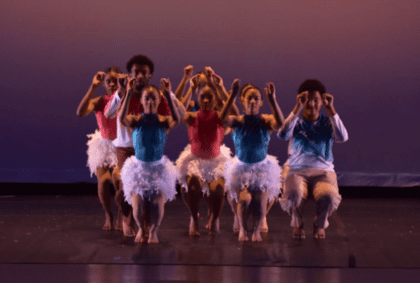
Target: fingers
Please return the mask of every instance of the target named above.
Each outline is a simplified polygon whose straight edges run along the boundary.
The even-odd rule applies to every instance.
[[[96,79],[99,81],[103,81],[105,77],[105,73],[103,72],[98,72],[96,75]]]
[[[240,83],[241,82],[240,79],[234,79],[233,83],[232,84],[232,90],[231,90],[234,95],[236,95],[237,94],[239,89]]]
[[[188,65],[188,66],[184,68],[184,73],[187,77],[191,77],[193,73],[193,67],[192,65]]]
[[[170,80],[166,78],[162,78],[160,81],[161,85],[161,87],[164,91],[169,92],[171,91],[171,87]]]
[[[126,74],[120,74],[118,78],[118,84],[121,88],[125,88],[127,87],[128,79],[128,75]]]

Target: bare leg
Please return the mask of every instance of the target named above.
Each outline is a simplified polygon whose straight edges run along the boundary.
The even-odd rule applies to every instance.
[[[270,201],[268,201],[267,205],[267,209],[265,217],[264,217],[261,229],[261,232],[267,233],[269,229],[268,230],[267,217],[269,211],[273,205],[275,201],[275,199],[274,199]]]
[[[118,167],[114,167],[111,177],[111,180],[113,184],[115,191],[115,195],[117,195],[117,193],[121,186],[120,183],[121,182],[119,173],[119,169]],[[118,204],[114,196],[114,200],[117,205],[118,209],[118,213],[117,220],[115,226],[115,230],[122,231],[122,213],[121,208]]]
[[[102,206],[105,211],[105,223],[103,227],[104,230],[113,230],[113,216],[111,206],[111,199],[112,199],[110,191],[111,176],[109,168],[98,167],[96,171],[97,178],[98,182],[98,196],[102,205]]]
[[[181,188],[181,192],[184,201],[189,209],[191,217],[189,231],[189,235],[194,236],[200,236],[199,229],[199,224],[198,220],[199,216],[199,202],[201,198],[202,194],[202,187],[201,180],[195,176],[188,176],[187,179],[188,188],[188,192],[185,192],[185,188]]]
[[[253,214],[253,228],[252,241],[262,241],[261,235],[260,232],[263,221],[266,215],[269,192],[267,191],[263,191],[255,190],[253,191],[252,192],[252,205],[251,203]]]
[[[209,206],[212,216],[210,220],[210,234],[215,235],[219,232],[220,228],[219,227],[219,217],[223,207],[224,201],[224,178],[220,178],[216,180],[212,180],[209,184],[209,188],[210,192],[208,199],[209,197]]]
[[[247,219],[249,215],[250,210],[250,206],[252,198],[251,194],[249,193],[247,189],[246,189],[239,191],[238,189],[237,193],[238,197],[239,200],[237,204],[237,210],[239,226],[239,235],[238,240],[241,241],[249,241],[249,237],[247,235]]]
[[[165,195],[164,193],[157,193],[155,194],[154,194],[150,202],[150,211],[151,219],[150,224],[151,224],[149,236],[148,243],[159,243],[159,242],[157,234],[158,228],[159,228],[164,215]]]
[[[145,241],[145,236],[143,232],[144,225],[143,221],[144,209],[144,201],[141,195],[135,194],[134,194],[131,199],[132,200],[133,216],[133,217],[139,228],[137,235],[136,233],[135,242],[136,242],[140,243]]]
[[[239,233],[240,228],[238,216],[237,209],[238,204],[235,199],[231,196],[230,192],[227,193],[227,198],[230,205],[232,211],[234,215],[233,230],[234,233]]]
[[[118,206],[122,213],[122,226],[124,236],[131,237],[136,235],[135,229],[135,225],[132,213],[132,209],[130,205],[125,201],[124,196],[123,189],[123,185],[119,177],[120,182],[119,183],[119,188],[116,192],[115,199]],[[126,159],[134,154],[134,148],[123,148],[117,147],[116,150],[118,164],[118,168],[123,168],[123,165]]]

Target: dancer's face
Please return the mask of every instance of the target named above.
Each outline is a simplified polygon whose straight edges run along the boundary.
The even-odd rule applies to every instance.
[[[111,95],[117,90],[118,86],[118,81],[117,83],[118,78],[118,74],[115,72],[111,71],[105,75],[105,77],[103,81],[103,85],[108,95]]]
[[[257,115],[259,112],[260,107],[263,105],[262,96],[259,90],[254,88],[250,88],[252,89],[247,90],[244,96],[242,97],[241,102],[243,109],[244,113],[248,115]]]
[[[307,120],[315,122],[319,117],[320,111],[322,105],[322,101],[320,93],[317,91],[312,91],[308,93],[308,100],[304,108],[303,117]]]
[[[141,103],[144,109],[144,113],[147,114],[155,114],[157,113],[157,109],[160,102],[160,93],[153,87],[148,87],[144,88],[144,89],[141,96]]]
[[[144,87],[148,84],[152,76],[151,72],[150,74],[150,69],[148,65],[144,65],[134,64],[131,69],[131,70],[130,74],[131,78],[135,79],[134,83],[134,87],[136,91],[141,92]]]
[[[198,102],[200,106],[200,109],[208,111],[213,110],[216,105],[216,97],[213,91],[210,87],[206,85],[206,86],[199,90],[198,95]]]

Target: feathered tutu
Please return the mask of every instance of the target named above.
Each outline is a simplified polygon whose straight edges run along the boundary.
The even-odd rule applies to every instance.
[[[149,198],[153,192],[158,191],[165,194],[166,201],[173,200],[176,195],[176,180],[178,175],[176,166],[164,155],[160,160],[151,162],[146,162],[138,160],[135,156],[131,156],[126,160],[120,173],[123,186],[124,195],[127,202],[131,205],[131,196],[134,194],[138,194],[145,198]]]
[[[225,171],[231,159],[231,150],[223,144],[221,145],[220,150],[220,154],[218,157],[211,159],[203,159],[195,156],[191,151],[191,146],[189,143],[176,161],[176,165],[178,169],[179,175],[178,179],[187,192],[188,188],[187,183],[187,176],[191,176],[194,175],[201,179],[202,183],[203,183],[202,188],[203,193],[209,195],[209,190],[208,183],[215,179],[222,178],[226,179]]]
[[[281,191],[282,186],[281,175],[282,170],[278,163],[277,157],[268,154],[265,159],[259,162],[248,164],[250,163],[245,163],[239,160],[237,156],[232,159],[226,173],[227,177],[226,182],[226,188],[234,199],[238,200],[237,192],[245,188],[252,191],[253,190],[269,191],[269,200],[277,198]]]
[[[96,129],[95,133],[86,135],[89,139],[87,143],[88,147],[87,154],[88,155],[87,166],[90,169],[91,177],[95,174],[98,167],[113,167],[117,165],[117,160],[115,148],[111,140],[106,139],[102,137],[100,131]]]

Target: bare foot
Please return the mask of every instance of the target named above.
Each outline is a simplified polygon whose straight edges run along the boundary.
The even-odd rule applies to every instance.
[[[267,219],[265,216],[262,223],[262,226],[260,230],[261,232],[266,233],[267,233],[269,229],[268,228]]]
[[[145,240],[143,236],[142,229],[139,229],[139,230],[136,236],[134,241],[137,243],[143,243]]]
[[[205,226],[205,228],[210,230],[212,225],[211,224],[213,221],[213,214],[210,214],[209,212],[208,216],[208,220]]]
[[[319,228],[315,225],[314,224],[314,228],[313,237],[316,239],[324,239],[326,237],[325,233],[325,229],[321,228]]]
[[[215,235],[219,233],[220,232],[220,228],[219,219],[220,218],[216,219],[213,223],[210,228],[210,233],[208,234],[212,235]]]
[[[236,235],[236,233],[239,233],[240,229],[239,220],[237,215],[235,212],[234,219],[233,227],[233,231]]]
[[[159,243],[158,236],[157,237],[157,232],[155,229],[152,233],[151,231],[149,235],[148,243]]]
[[[191,217],[189,229],[189,235],[194,236],[200,236],[198,222],[197,220],[197,224],[192,217]]]
[[[112,223],[113,221],[112,216],[108,216],[107,214],[106,219],[104,225],[102,229],[105,230],[110,231],[108,230],[113,230],[113,227]]]
[[[299,227],[293,227],[293,230],[292,234],[293,238],[304,239],[305,237],[305,232],[303,228],[303,226]]]
[[[238,239],[240,242],[249,241],[249,236],[248,238],[247,233],[244,229],[240,229],[239,231],[239,235]]]
[[[135,230],[134,227],[131,226],[127,224],[123,221],[123,232],[124,236],[128,237],[132,237],[136,236]]]
[[[260,231],[254,231],[252,237],[252,241],[254,242],[258,242],[262,241],[262,240],[261,236]]]
[[[115,230],[120,231],[124,230],[123,229],[122,220],[122,216],[119,212],[115,227]]]

